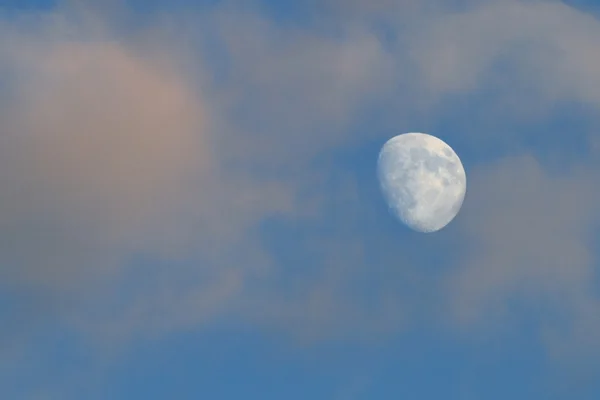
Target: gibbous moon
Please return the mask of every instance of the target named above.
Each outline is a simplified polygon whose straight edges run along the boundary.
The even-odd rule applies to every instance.
[[[394,137],[387,141],[380,152],[377,165],[379,181],[383,195],[392,213],[411,229],[421,232],[432,232],[440,230],[453,220],[461,208],[466,191],[466,175],[462,163],[452,148],[439,138],[423,133],[406,133]]]

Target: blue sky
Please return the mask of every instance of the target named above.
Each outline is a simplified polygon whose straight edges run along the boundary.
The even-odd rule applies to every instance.
[[[8,399],[426,399],[597,399],[600,395],[600,285],[599,275],[600,177],[600,1],[442,0],[206,1],[41,1],[0,1],[0,383],[0,392]],[[467,194],[461,212],[444,230],[419,235],[402,226],[387,210],[376,182],[376,160],[380,147],[393,135],[413,131],[429,132],[449,143],[461,158],[467,173]]]

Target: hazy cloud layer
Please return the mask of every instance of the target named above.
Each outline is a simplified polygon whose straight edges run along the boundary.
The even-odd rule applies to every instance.
[[[568,165],[570,171],[558,177],[530,154],[502,156],[492,165],[472,164],[465,207],[451,234],[478,244],[465,246],[441,279],[429,278],[407,242],[391,242],[377,227],[381,220],[368,209],[380,207],[361,196],[366,181],[339,167],[327,171],[328,161],[354,146],[379,140],[363,121],[374,109],[389,126],[403,126],[413,111],[431,120],[457,100],[491,91],[498,101],[476,105],[471,114],[537,120],[564,102],[585,103],[595,110],[600,100],[594,88],[600,77],[600,63],[593,50],[600,39],[600,22],[559,2],[464,2],[449,10],[431,1],[432,13],[412,5],[411,16],[422,16],[421,24],[393,24],[403,18],[402,12],[385,14],[397,38],[388,40],[375,33],[372,17],[361,19],[362,2],[331,2],[332,29],[284,28],[258,13],[238,12],[232,5],[195,17],[173,16],[160,28],[125,34],[109,28],[106,20],[64,10],[55,14],[3,21],[0,30],[0,67],[10,79],[0,82],[0,182],[3,188],[0,214],[2,286],[41,298],[30,314],[58,314],[88,334],[118,339],[157,334],[231,317],[313,338],[350,331],[362,334],[394,332],[412,321],[438,318],[434,310],[445,308],[453,323],[485,323],[490,315],[505,316],[513,302],[563,315],[577,333],[596,328],[597,293],[589,283],[596,278],[591,233],[597,222],[598,191],[591,184],[599,170],[596,164]],[[485,142],[501,140],[489,121],[477,120],[455,137],[477,152]],[[386,12],[386,3],[369,3],[370,15]],[[516,143],[529,133],[506,133]],[[289,248],[289,260],[277,253],[279,248]],[[349,20],[342,10],[356,9]]]
[[[413,54],[424,76],[421,81],[437,96],[460,91],[478,89],[482,81],[492,84],[509,84],[515,96],[512,100],[518,102],[518,96],[524,95],[543,103],[572,100],[599,103],[598,93],[591,89],[600,77],[593,66],[599,63],[597,54],[593,50],[595,41],[600,33],[600,25],[594,17],[576,10],[560,2],[520,2],[511,1],[495,3],[460,13],[433,17],[429,24],[413,42]],[[499,83],[500,76],[505,80]]]
[[[526,302],[544,315],[550,311],[568,312],[584,297],[593,295],[594,270],[593,265],[594,255],[588,239],[598,223],[600,212],[597,207],[600,191],[591,184],[597,171],[578,168],[570,175],[554,177],[545,172],[537,161],[528,155],[506,159],[494,165],[483,167],[471,175],[471,196],[462,220],[472,246],[467,264],[458,268],[453,278],[451,298],[455,301],[457,316],[462,322],[473,322],[474,318],[484,318],[499,321],[515,312],[513,302]]]
[[[520,323],[534,313],[544,338],[552,337],[553,348],[578,347],[576,343],[590,344],[598,334],[597,325],[589,310],[598,307],[596,255],[593,239],[599,223],[598,201],[600,193],[594,183],[599,172],[593,145],[599,134],[591,129],[585,136],[583,146],[589,146],[590,158],[561,162],[561,172],[549,170],[521,145],[512,145],[520,154],[509,156],[489,165],[482,165],[470,171],[468,198],[459,221],[470,243],[467,257],[450,278],[450,304],[454,305],[451,315],[462,323],[484,320],[500,331]],[[598,97],[590,89],[600,76],[594,68],[599,62],[594,59],[593,43],[600,37],[600,25],[596,19],[558,2],[510,3],[494,4],[455,15],[436,17],[436,22],[416,43],[414,54],[425,77],[419,81],[428,85],[436,101],[488,89],[495,95],[493,110],[479,109],[485,116],[542,122],[562,106],[574,103],[588,105],[591,115],[597,117]],[[487,141],[502,146],[508,139],[515,144],[544,133],[537,129],[513,132],[494,129],[494,120],[466,132],[475,144]],[[575,142],[582,139],[579,131],[565,131],[565,135]],[[545,147],[543,137],[538,140]],[[501,132],[504,137],[493,137]],[[568,153],[568,148],[557,152]]]
[[[264,275],[269,268],[275,268],[256,233],[263,218],[284,214],[288,216],[314,214],[315,194],[302,194],[322,178],[305,170],[318,152],[340,141],[328,135],[341,131],[364,94],[372,91],[371,82],[381,82],[386,60],[378,61],[379,44],[366,33],[350,39],[324,40],[302,32],[284,37],[260,17],[216,16],[233,70],[223,86],[210,84],[202,90],[202,75],[187,75],[179,57],[183,49],[126,36],[117,39],[100,18],[67,10],[55,15],[30,15],[21,21],[3,23],[2,66],[12,78],[3,93],[2,228],[7,238],[3,252],[3,285],[42,298],[31,314],[65,313],[83,329],[121,339],[140,330],[161,331],[198,323],[247,302],[239,298],[250,275]],[[154,259],[141,269],[137,260]],[[312,138],[304,135],[322,125]],[[271,70],[264,72],[261,63],[268,64]],[[195,72],[200,73],[204,65],[195,65]],[[148,31],[149,39],[161,31]],[[298,60],[282,61],[294,55]]]

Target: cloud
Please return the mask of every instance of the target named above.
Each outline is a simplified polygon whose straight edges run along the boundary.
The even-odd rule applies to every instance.
[[[598,105],[600,98],[589,88],[599,79],[595,67],[600,61],[591,50],[600,32],[600,26],[594,17],[559,2],[512,2],[496,2],[457,13],[434,16],[428,21],[427,28],[420,31],[411,44],[411,54],[423,75],[421,80],[436,99],[450,94],[477,90],[485,86],[510,85],[504,94],[513,95],[511,100],[521,106],[523,102],[518,101],[518,96],[544,103],[574,100]]]
[[[592,261],[594,256],[586,241],[598,221],[600,213],[596,206],[600,192],[589,183],[595,174],[594,170],[579,169],[565,176],[553,176],[544,171],[540,164],[531,156],[522,156],[502,160],[494,165],[483,167],[470,176],[470,198],[464,209],[462,219],[465,230],[468,234],[471,249],[467,262],[452,279],[451,294],[459,320],[468,322],[481,317],[493,319],[512,313],[511,304],[515,301],[533,302],[535,307],[551,307],[559,310],[571,303],[576,304],[582,293],[590,294],[594,274]]]
[[[375,37],[362,31],[326,38],[302,32],[289,32],[255,15],[214,14],[218,37],[227,53],[229,74],[224,81],[212,77],[206,55],[191,52],[189,31],[167,24],[125,35],[110,27],[103,15],[79,8],[64,8],[52,14],[31,14],[2,22],[1,67],[8,75],[0,100],[3,129],[0,163],[3,203],[0,209],[0,230],[3,234],[1,277],[3,287],[39,301],[25,319],[61,321],[92,336],[120,340],[198,325],[235,311],[251,316],[257,312],[242,307],[258,286],[269,284],[261,276],[286,266],[276,265],[259,235],[260,226],[267,218],[319,216],[320,195],[315,195],[327,177],[311,166],[314,157],[344,140],[343,130],[368,96],[384,87],[386,76],[391,73],[390,63]],[[344,306],[343,295],[329,299],[331,310]],[[166,38],[177,39],[178,46],[165,45]],[[298,300],[300,304],[313,303],[310,295]],[[312,311],[297,310],[300,319]]]
[[[94,290],[121,273],[128,259],[138,253],[167,251],[166,242],[176,229],[178,217],[186,201],[192,181],[201,183],[212,164],[205,106],[175,65],[165,61],[168,54],[149,54],[108,38],[101,33],[77,32],[80,28],[71,24],[65,15],[42,15],[2,22],[1,67],[10,78],[2,87],[0,117],[2,124],[0,167],[0,184],[2,188],[0,219],[2,267],[0,271],[2,286],[38,304],[32,306],[30,316],[20,315],[24,319],[54,318],[74,309]]]
[[[497,159],[491,164],[474,164],[470,170],[468,196],[458,221],[465,236],[465,257],[447,277],[447,294],[449,318],[468,332],[484,325],[498,331],[522,326],[525,320],[532,322],[553,353],[578,354],[598,349],[596,314],[598,309],[597,273],[593,265],[598,256],[592,241],[599,223],[598,200],[600,194],[592,183],[599,172],[595,158],[598,135],[593,122],[584,126],[585,132],[569,132],[569,143],[581,141],[586,150],[574,157],[564,157],[572,150],[566,146],[553,150],[551,133],[535,125],[553,127],[547,122],[572,104],[584,105],[587,111],[584,117],[593,121],[598,115],[599,98],[590,89],[600,76],[591,46],[600,36],[600,25],[594,17],[558,2],[508,2],[487,5],[451,15],[440,15],[433,18],[431,27],[411,44],[411,54],[423,75],[418,81],[426,86],[433,115],[458,99],[476,99],[467,103],[470,111],[452,108],[463,116],[483,112],[483,117],[474,116],[463,134],[470,138],[471,151],[484,148],[497,150]],[[561,154],[560,166],[547,162],[548,153]],[[528,147],[534,136],[539,144],[538,148]]]
[[[598,274],[595,266],[598,256],[595,239],[600,222],[597,204],[600,194],[593,183],[600,172],[597,161],[598,142],[597,123],[599,100],[592,88],[600,76],[592,45],[600,39],[600,24],[593,16],[559,2],[515,2],[485,2],[450,13],[431,13],[422,19],[418,30],[408,30],[393,48],[397,59],[402,54],[414,81],[409,87],[424,114],[434,120],[453,115],[452,122],[459,121],[461,128],[437,124],[436,128],[461,145],[466,156],[483,152],[491,155],[488,161],[478,155],[474,161],[467,160],[469,186],[465,204],[455,223],[462,239],[459,245],[462,255],[444,275],[440,288],[443,292],[445,305],[428,318],[444,320],[470,337],[486,328],[495,334],[504,334],[507,330],[532,328],[552,355],[581,365],[598,353]],[[564,115],[569,123],[559,133],[553,123]],[[575,142],[582,148],[576,151],[571,147]],[[585,111],[574,114],[573,107]],[[561,135],[559,146],[554,135]]]
[[[346,139],[349,124],[355,120],[353,116],[388,89],[388,84],[394,77],[394,62],[375,35],[362,28],[343,27],[337,32],[313,32],[309,30],[281,26],[255,13],[239,13],[227,10],[216,12],[210,24],[215,39],[227,55],[220,58],[225,77],[219,81],[219,97],[223,99],[229,130],[233,130],[237,141],[244,144],[238,148],[245,150],[240,154],[233,149],[232,158],[254,158],[251,163],[263,159],[270,163],[278,162],[282,168],[297,167],[297,162],[306,163],[316,153],[332,147]],[[210,52],[206,57],[219,56]]]
[[[229,317],[310,339],[355,332],[358,337],[399,331],[413,320],[431,320],[439,301],[448,301],[454,321],[482,321],[484,315],[502,315],[512,299],[551,310],[559,308],[569,315],[592,315],[594,293],[587,285],[593,255],[585,236],[596,220],[590,187],[595,167],[586,164],[563,176],[555,176],[531,156],[500,158],[494,165],[473,164],[469,174],[469,192],[452,237],[471,237],[479,247],[464,249],[467,254],[441,285],[448,297],[423,295],[424,288],[440,288],[413,252],[414,242],[387,238],[372,210],[380,206],[364,194],[368,185],[342,159],[358,145],[369,145],[422,117],[433,122],[463,96],[494,100],[470,103],[469,114],[512,117],[521,111],[531,119],[540,118],[528,104],[538,104],[546,111],[566,100],[598,105],[592,84],[597,78],[591,47],[598,36],[598,22],[583,13],[554,2],[508,2],[462,3],[450,11],[431,2],[435,12],[413,11],[420,24],[391,25],[397,38],[388,42],[374,32],[372,19],[362,19],[357,10],[351,21],[334,14],[331,29],[283,26],[258,13],[218,7],[202,16],[174,17],[126,35],[92,12],[84,17],[68,8],[53,14],[3,21],[0,48],[1,69],[11,78],[0,82],[2,119],[0,232],[7,239],[2,250],[2,285],[40,299],[31,314],[55,314],[91,338],[125,340],[196,327]],[[488,119],[477,119],[455,137],[475,152],[499,138]],[[384,12],[386,4],[352,2],[349,8],[374,7],[373,13]],[[372,129],[371,112],[382,118],[393,130]],[[520,130],[509,137],[519,144],[530,133]],[[568,304],[555,305],[563,294]]]
[[[600,191],[592,183],[598,174],[598,168],[582,163],[572,167],[570,171],[559,175],[545,170],[538,160],[529,155],[506,158],[471,173],[469,195],[459,222],[461,231],[466,234],[464,256],[453,266],[453,271],[444,278],[443,289],[446,301],[442,318],[455,330],[472,338],[476,332],[502,336],[525,331],[533,335],[543,344],[551,360],[558,361],[557,365],[568,366],[572,374],[578,375],[597,368],[596,357],[600,351],[598,315],[599,308],[598,273],[595,267],[599,255],[594,245],[600,220],[600,211],[597,206],[600,196]]]
[[[28,270],[35,262],[24,262],[24,268],[11,268],[6,272],[28,279],[60,279],[57,269],[73,267],[72,263],[61,259],[64,249],[57,242],[70,242],[81,245],[82,240],[110,246],[126,243],[133,251],[139,235],[145,235],[163,215],[179,202],[173,193],[179,191],[191,170],[209,164],[209,154],[202,137],[203,107],[179,78],[117,44],[103,42],[83,44],[68,40],[59,43],[43,40],[10,59],[8,67],[19,75],[5,107],[3,145],[3,203],[2,222],[6,227],[13,226],[11,244],[1,252],[18,265],[23,258],[34,257],[46,265],[35,271]],[[23,237],[27,244],[20,242],[19,228],[27,229]],[[75,245],[70,249],[76,252],[87,247]]]

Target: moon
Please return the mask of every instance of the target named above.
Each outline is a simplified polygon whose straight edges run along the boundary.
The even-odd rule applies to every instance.
[[[416,231],[425,233],[439,231],[453,220],[461,208],[466,192],[466,174],[460,159],[450,146],[437,137],[422,133],[407,133],[393,137],[385,143],[379,154],[377,168],[378,177],[383,196],[389,207],[391,212],[410,228]]]

